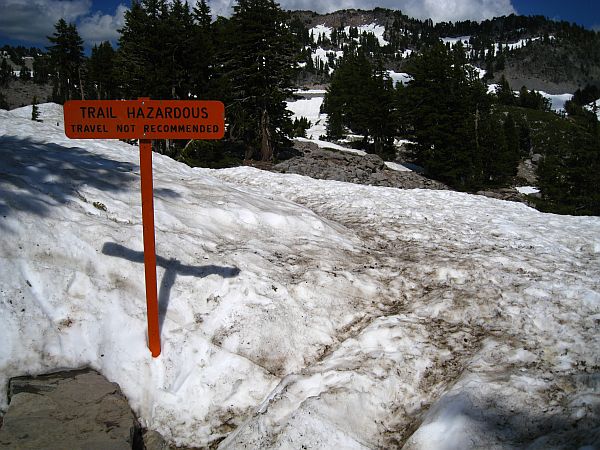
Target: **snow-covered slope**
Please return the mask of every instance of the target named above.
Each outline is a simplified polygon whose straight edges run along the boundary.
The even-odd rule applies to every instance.
[[[64,138],[56,105],[41,105],[43,124],[29,120],[30,110],[0,113],[0,340],[0,385],[12,376],[89,365],[120,384],[144,424],[179,444],[202,446],[221,441],[220,448],[416,448],[503,448],[531,444],[533,448],[574,447],[599,443],[600,297],[600,219],[545,215],[522,205],[446,191],[414,191],[362,186],[240,168],[218,171],[189,168],[160,155],[154,156],[159,295],[161,299],[163,354],[153,360],[146,348],[144,287],[137,148],[115,141],[77,141]]]

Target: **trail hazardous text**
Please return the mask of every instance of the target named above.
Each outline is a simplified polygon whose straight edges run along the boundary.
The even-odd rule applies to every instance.
[[[71,101],[64,104],[65,134],[70,138],[119,139],[221,139],[224,134],[224,105],[219,101],[155,100],[129,100],[125,101]]]

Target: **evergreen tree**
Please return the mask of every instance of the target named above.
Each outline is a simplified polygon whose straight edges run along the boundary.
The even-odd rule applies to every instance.
[[[273,0],[241,0],[235,5],[221,59],[225,76],[230,88],[230,96],[227,100],[230,139],[243,141],[246,146],[246,155],[248,159],[253,157],[255,150],[260,149],[260,158],[264,161],[271,161],[276,147],[288,142],[286,136],[291,130],[290,112],[286,108],[285,100],[292,95],[292,82],[294,62],[293,58],[297,50],[297,44],[286,21],[287,16]]]
[[[7,102],[6,98],[2,92],[0,92],[0,109],[8,110],[9,108],[8,102]]]
[[[167,21],[168,13],[168,7],[165,0],[134,0],[130,10],[125,12],[125,26],[120,30],[119,47],[117,60],[120,68],[120,83],[123,89],[123,93],[126,98],[150,97],[157,99],[166,99],[171,98],[171,90],[169,84],[169,66],[172,62],[165,58],[164,48],[169,39],[165,36],[166,28],[161,22]]]
[[[190,82],[192,92],[199,98],[207,98],[212,88],[211,84],[215,76],[214,70],[215,62],[215,34],[211,23],[212,19],[210,9],[205,0],[201,0],[194,8],[192,13],[194,22],[192,33],[192,43],[193,51],[190,57],[190,67],[191,77]]]
[[[159,99],[177,98],[181,99],[202,96],[206,93],[207,67],[213,66],[212,54],[198,37],[199,33],[207,34],[210,26],[210,10],[205,2],[200,2],[192,12],[187,2],[176,0],[169,2],[165,0],[134,0],[131,9],[125,13],[125,26],[120,30],[119,47],[117,54],[117,63],[120,69],[120,81],[124,96],[128,98],[149,97]]]
[[[39,109],[37,105],[37,98],[35,95],[32,100],[32,111],[31,120],[35,121],[39,121]]]
[[[0,64],[0,87],[3,87],[8,85],[10,81],[13,77],[13,73],[11,68],[9,64],[8,63],[6,58],[2,58],[2,62]]]
[[[545,156],[538,167],[538,181],[543,197],[542,209],[553,212],[572,214],[583,214],[600,215],[600,125],[595,117],[586,116],[569,119],[569,131],[563,134],[562,138],[553,143],[552,148]]]
[[[362,148],[386,156],[393,154],[393,139],[395,128],[392,116],[393,102],[395,94],[392,83],[383,67],[383,63],[379,60],[374,68],[362,49],[353,45],[347,49],[334,74],[323,104],[323,112],[328,113],[327,136],[331,139],[340,139],[346,127],[354,133],[363,135]]]
[[[392,118],[393,112],[394,93],[393,84],[386,71],[384,70],[382,61],[378,61],[377,65],[374,70],[371,80],[371,90],[372,94],[366,107],[370,113],[368,117],[368,131],[374,142],[373,152],[385,158],[389,157],[393,159],[395,156],[395,151],[393,145],[394,140],[395,128]]]
[[[501,185],[506,183],[517,174],[517,169],[520,158],[519,149],[519,139],[515,122],[511,114],[509,114],[504,121],[502,128],[496,127],[496,130],[491,130],[493,142],[489,142],[488,146],[493,149],[493,153],[489,155],[488,166],[488,170],[485,174],[488,182],[492,184]],[[501,123],[501,119],[495,118],[491,124]]]
[[[49,80],[50,75],[51,71],[51,65],[49,57],[46,55],[35,55],[33,63],[33,81],[37,84],[46,84]]]
[[[208,30],[212,20],[210,8],[205,0],[201,0],[201,1],[197,3],[194,7],[193,12],[193,16],[198,26],[204,30]]]
[[[48,47],[49,55],[53,71],[54,86],[53,95],[55,102],[60,103],[77,97],[78,90],[82,93],[82,75],[81,70],[83,62],[83,42],[78,33],[75,24],[68,24],[64,19],[60,19],[55,25],[55,31],[53,35],[48,37],[48,39],[52,45]]]
[[[526,108],[539,110],[544,111],[551,111],[551,104],[550,100],[541,95],[539,92],[534,91],[530,91],[523,85],[519,92],[519,106]]]
[[[521,120],[518,125],[519,150],[521,156],[526,157],[524,156],[529,156],[532,146],[531,132],[530,128],[528,124],[525,120]]]
[[[327,134],[331,139],[337,139],[342,137],[344,126],[348,128],[357,134],[362,134],[367,141],[368,135],[368,120],[370,112],[367,107],[371,93],[371,85],[372,67],[363,52],[353,46],[346,51],[335,72],[323,103],[323,111],[329,115]]]
[[[511,89],[509,84],[504,75],[502,75],[499,84],[498,88],[496,92],[496,96],[500,104],[507,105],[515,105],[515,96]]]
[[[424,166],[429,175],[459,189],[470,189],[480,186],[483,180],[483,156],[486,152],[485,144],[493,141],[488,138],[489,132],[498,129],[490,124],[490,101],[485,88],[474,71],[468,66],[463,46],[459,44],[451,50],[438,41],[410,61],[409,73],[414,77],[405,90],[408,117],[414,130],[413,137],[417,142],[413,149],[418,163]]]
[[[31,73],[28,68],[24,65],[20,68],[19,79],[26,82],[31,80]]]
[[[88,62],[88,76],[91,82],[89,84],[94,86],[95,93],[95,97],[100,100],[113,99],[117,98],[118,84],[115,72],[115,52],[110,43],[111,42],[106,41],[97,46],[96,44],[92,49],[90,58]]]

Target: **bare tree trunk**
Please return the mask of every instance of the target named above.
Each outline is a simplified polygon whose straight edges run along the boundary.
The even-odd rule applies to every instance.
[[[261,133],[262,137],[261,148],[261,161],[272,161],[273,157],[272,137],[269,128],[269,117],[268,112],[264,109],[261,118]]]

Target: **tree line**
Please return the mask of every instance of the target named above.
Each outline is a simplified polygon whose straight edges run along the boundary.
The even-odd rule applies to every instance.
[[[162,99],[217,99],[225,102],[228,125],[227,136],[230,143],[240,148],[246,159],[272,160],[276,148],[286,145],[293,126],[285,102],[292,94],[295,61],[300,48],[299,39],[290,25],[287,16],[273,0],[238,0],[231,19],[220,17],[214,22],[206,0],[202,0],[193,7],[181,0],[136,0],[126,14],[116,50],[108,41],[94,46],[89,57],[84,56],[83,42],[75,26],[62,19],[56,23],[54,35],[48,37],[50,42],[47,55],[49,79],[53,86],[52,100],[60,104],[71,99],[132,99],[143,97]],[[171,142],[163,151],[181,154],[186,143]],[[186,146],[187,157],[191,150]]]
[[[543,156],[537,172],[544,197],[536,203],[540,208],[549,211],[574,214],[600,214],[600,138],[597,111],[587,105],[600,97],[597,87],[590,86],[576,92],[572,101],[566,103],[566,114],[560,115],[551,111],[550,101],[539,93],[523,87],[514,92],[503,77],[495,92],[488,92],[488,86],[470,63],[465,51],[460,43],[452,47],[437,41],[411,56],[404,69],[413,77],[407,85],[393,85],[380,61],[371,59],[362,48],[355,46],[346,50],[334,73],[323,104],[323,111],[329,115],[327,134],[330,139],[338,139],[348,134],[363,136],[354,145],[387,158],[395,155],[394,139],[400,137],[411,140],[410,148],[414,162],[423,167],[425,174],[458,190],[471,191],[508,186],[515,180],[520,162],[536,153]]]

